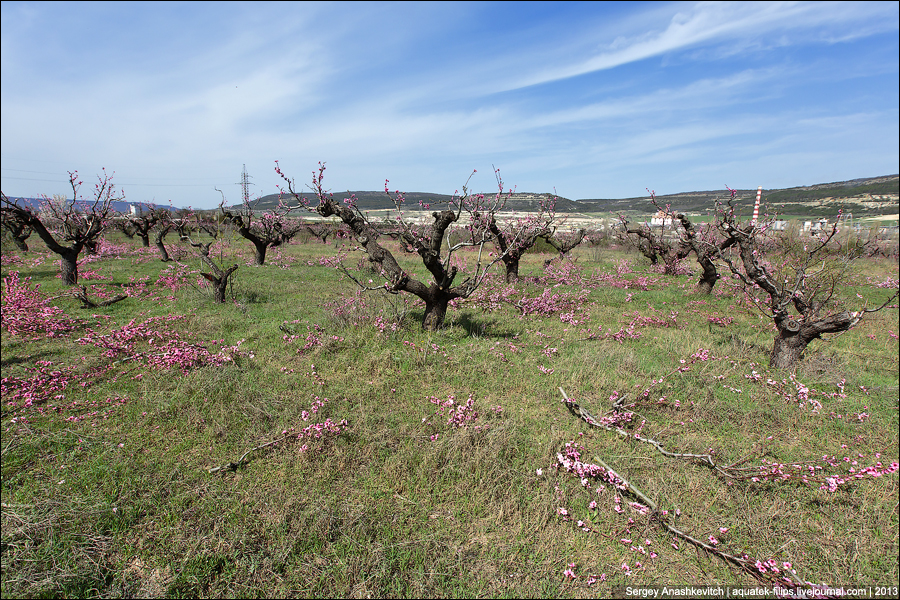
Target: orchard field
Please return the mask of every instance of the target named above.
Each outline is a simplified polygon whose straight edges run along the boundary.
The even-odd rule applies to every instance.
[[[174,261],[162,263],[156,249],[108,232],[94,255],[81,254],[76,288],[58,279],[58,258],[34,237],[26,254],[4,240],[2,256],[2,596],[10,597],[608,597],[623,586],[693,584],[824,586],[898,585],[898,315],[896,299],[845,333],[813,341],[795,370],[769,369],[775,326],[748,298],[740,281],[725,275],[708,296],[695,293],[697,263],[682,263],[695,274],[666,275],[638,253],[612,243],[579,245],[565,259],[533,249],[522,258],[519,282],[507,283],[497,266],[469,299],[452,301],[441,329],[422,330],[423,306],[413,295],[364,292],[335,266],[340,249],[309,237],[270,249],[264,265],[255,266],[252,245],[234,234],[216,241],[209,254],[222,265],[237,264],[223,303],[216,303],[192,247],[169,240]],[[852,307],[879,306],[898,288],[897,256],[856,259],[835,293]],[[357,281],[381,285],[362,252],[345,249],[339,255]],[[407,273],[424,273],[422,261],[386,240]],[[478,261],[477,247],[454,255],[462,272]]]

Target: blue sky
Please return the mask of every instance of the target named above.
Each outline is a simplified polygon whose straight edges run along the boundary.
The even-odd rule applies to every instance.
[[[240,201],[240,171],[246,163],[254,195],[276,193],[275,160],[302,185],[321,161],[327,162],[326,185],[333,190],[379,190],[389,178],[391,189],[453,193],[477,169],[471,188],[495,190],[491,166],[500,168],[506,185],[521,191],[553,191],[571,199],[638,197],[649,187],[659,194],[730,187],[778,188],[898,173],[898,129],[898,2],[751,3],[261,3],[27,3],[2,2],[2,190],[9,196],[67,193],[66,172],[75,169],[87,183],[105,166],[130,201],[210,208],[217,205],[223,188],[230,203]]]

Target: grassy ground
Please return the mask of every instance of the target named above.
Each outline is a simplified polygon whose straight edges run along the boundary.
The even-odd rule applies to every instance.
[[[447,328],[433,334],[419,330],[422,307],[405,297],[357,296],[351,282],[321,261],[337,252],[332,245],[298,244],[271,251],[264,267],[250,267],[251,246],[238,238],[221,250],[225,262],[240,262],[228,303],[218,306],[197,283],[198,260],[185,253],[180,268],[159,262],[153,251],[116,239],[120,249],[80,268],[91,298],[126,289],[134,296],[108,307],[84,310],[55,277],[57,261],[38,244],[27,256],[4,247],[2,274],[29,277],[62,313],[44,320],[76,319],[73,332],[57,337],[2,333],[2,596],[258,597],[305,596],[342,597],[607,597],[622,585],[757,583],[749,574],[669,534],[612,487],[558,469],[557,453],[576,441],[586,462],[604,461],[656,502],[678,528],[725,551],[790,564],[803,581],[834,585],[898,584],[898,474],[861,477],[828,493],[820,482],[728,480],[699,463],[665,457],[650,446],[586,424],[568,413],[558,387],[597,416],[610,412],[610,396],[625,395],[635,414],[627,427],[676,451],[711,455],[730,463],[750,454],[749,465],[771,461],[837,475],[898,461],[898,313],[894,307],[872,315],[852,332],[813,344],[795,375],[766,369],[773,333],[770,323],[746,307],[725,279],[709,298],[692,295],[693,278],[653,274],[637,255],[579,247],[574,264],[542,267],[547,255],[528,255],[521,271],[527,278],[511,289],[497,281],[449,312]],[[899,277],[896,262],[859,262],[849,297],[860,294],[876,305],[891,294],[877,284]],[[193,361],[179,368],[161,343],[177,334]],[[446,401],[459,405],[472,398],[476,412],[456,412],[459,428],[448,423]],[[513,302],[540,297],[546,314],[522,315]],[[237,469],[209,470],[235,462],[250,449],[278,439],[280,443],[253,451]],[[298,441],[297,433],[328,420],[339,433],[313,431]],[[15,394],[32,384],[31,405]],[[703,348],[709,359],[690,359]]]

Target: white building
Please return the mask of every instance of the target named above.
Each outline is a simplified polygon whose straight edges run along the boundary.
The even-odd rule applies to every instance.
[[[672,227],[674,224],[674,215],[663,210],[660,210],[651,217],[650,223],[651,227]]]

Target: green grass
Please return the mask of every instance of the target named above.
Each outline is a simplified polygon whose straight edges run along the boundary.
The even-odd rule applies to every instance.
[[[613,390],[633,400],[654,380],[649,401],[635,408],[633,428],[677,451],[714,454],[729,462],[755,451],[755,459],[818,465],[823,455],[855,458],[861,466],[898,460],[898,319],[896,307],[871,315],[852,332],[812,344],[796,375],[824,405],[818,413],[787,398],[765,379],[781,381],[789,375],[766,370],[773,333],[768,322],[739,303],[722,281],[719,295],[692,295],[693,279],[650,274],[638,255],[580,247],[574,252],[582,274],[611,273],[622,259],[654,280],[646,291],[591,284],[578,326],[550,317],[521,316],[510,304],[486,313],[471,300],[450,311],[445,329],[426,333],[417,326],[423,309],[409,298],[408,315],[395,333],[334,317],[333,303],[355,296],[353,283],[317,260],[337,252],[332,244],[292,244],[253,268],[251,246],[236,238],[226,250],[240,264],[228,304],[216,306],[207,292],[187,285],[172,300],[132,299],[88,312],[60,286],[53,256],[19,255],[4,246],[3,277],[19,270],[70,316],[104,332],[154,316],[185,315],[169,327],[212,349],[242,342],[233,362],[181,372],[148,368],[137,360],[118,364],[83,388],[70,384],[61,400],[50,399],[27,410],[2,409],[2,596],[7,597],[270,597],[293,596],[354,597],[608,597],[618,585],[755,584],[752,578],[712,556],[697,552],[636,512],[615,513],[611,489],[599,495],[555,467],[556,453],[572,440],[625,476],[668,511],[680,510],[676,525],[701,539],[714,534],[727,551],[790,562],[804,580],[833,585],[896,584],[898,577],[897,474],[868,479],[831,493],[803,485],[724,480],[700,465],[666,458],[649,447],[579,422],[563,406],[558,386],[598,416],[607,412]],[[33,342],[2,332],[2,377],[28,377],[41,360],[82,373],[112,364],[97,348],[76,343],[84,329],[66,337]],[[292,427],[303,428],[302,415],[317,397],[329,399],[315,419],[347,420],[350,428],[301,452],[298,443],[283,443],[252,453],[237,470],[208,473]],[[113,279],[101,283],[114,288],[139,277],[154,281],[168,267],[148,255],[103,259],[85,266]],[[897,262],[862,260],[849,298],[859,293],[876,305],[891,293],[866,282],[898,277]],[[449,428],[429,398],[444,400],[451,394],[463,403],[471,394],[487,428]],[[640,326],[637,338],[591,340],[585,330],[615,333],[638,317],[667,319],[674,313],[676,326]],[[535,283],[547,255],[526,255],[517,290],[534,298],[547,286]],[[368,296],[368,318],[399,309],[404,298]],[[700,347],[717,357],[680,374],[672,371]],[[560,506],[592,528],[589,534],[557,515]],[[624,537],[659,555],[652,559],[618,540]],[[726,329],[709,324],[708,316],[735,317]],[[321,343],[299,353],[315,328]],[[842,382],[847,398],[824,398]],[[404,255],[404,267],[415,273],[422,267]],[[583,286],[561,285],[554,290],[576,294]],[[567,581],[562,574],[570,563],[579,579]],[[588,588],[587,575],[608,577]],[[184,263],[194,271],[200,264],[187,254]],[[756,369],[762,381],[746,379]]]

